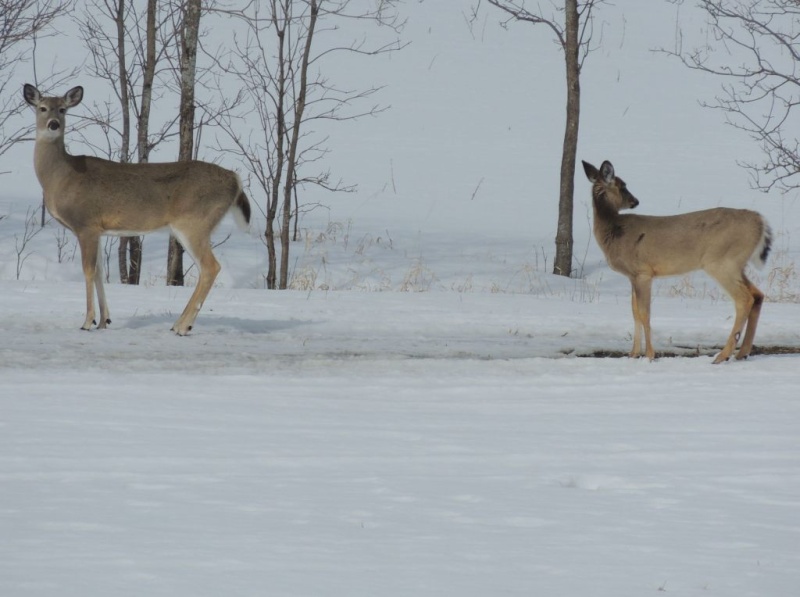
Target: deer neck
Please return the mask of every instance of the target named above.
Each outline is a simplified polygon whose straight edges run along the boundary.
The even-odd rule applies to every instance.
[[[34,159],[34,166],[37,177],[45,191],[63,174],[63,170],[69,167],[69,161],[70,157],[66,150],[63,136],[60,136],[51,138],[46,135],[38,134],[35,142]]]
[[[593,229],[595,237],[602,250],[608,255],[610,249],[615,240],[619,239],[624,234],[624,227],[622,223],[622,217],[616,209],[610,204],[602,187],[597,186],[593,190],[593,210],[594,216]]]

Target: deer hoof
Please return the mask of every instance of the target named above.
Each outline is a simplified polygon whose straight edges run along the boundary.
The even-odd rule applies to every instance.
[[[176,335],[181,336],[185,336],[191,331],[192,327],[193,326],[190,326],[184,330],[180,329],[176,326],[172,326],[174,327],[171,329]]]

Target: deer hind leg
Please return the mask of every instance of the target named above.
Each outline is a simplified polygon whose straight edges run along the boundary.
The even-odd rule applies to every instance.
[[[186,335],[192,328],[194,322],[221,268],[211,249],[210,233],[202,233],[188,234],[173,228],[173,232],[198,266],[199,272],[198,282],[183,312],[172,328],[175,333],[182,336]]]
[[[753,298],[753,303],[748,316],[746,324],[744,338],[741,346],[735,358],[739,360],[747,358],[751,351],[761,309],[765,296],[746,276],[742,276],[748,291]]]
[[[78,236],[81,253],[82,265],[85,279],[86,299],[86,317],[81,329],[86,330],[90,330],[95,323],[94,291],[97,284],[102,285],[102,273],[98,276],[99,236],[92,233],[90,234],[83,234]]]
[[[655,359],[655,354],[652,344],[651,338],[650,313],[652,277],[644,275],[640,275],[632,278],[632,296],[635,325],[635,331],[633,352],[631,356],[639,356],[641,353],[641,347],[639,339],[643,332],[645,343],[645,349],[644,354],[650,360]]]
[[[756,301],[756,297],[749,288],[755,288],[741,272],[733,278],[714,276],[730,296],[734,303],[735,309],[735,318],[732,330],[725,345],[713,362],[718,364],[728,360],[735,349],[745,324],[749,319]],[[754,335],[760,308],[760,304],[756,313],[755,319],[752,323],[752,335]],[[749,354],[750,347],[745,351]],[[741,348],[745,350],[745,343]],[[749,344],[752,345],[752,337]]]

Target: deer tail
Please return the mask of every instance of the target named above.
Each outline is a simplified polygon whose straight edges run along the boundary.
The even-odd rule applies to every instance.
[[[765,265],[771,249],[773,237],[771,228],[762,215],[761,220],[762,228],[760,240],[756,246],[752,255],[750,261],[756,267],[761,268]]]
[[[241,181],[237,174],[238,189],[233,204],[231,205],[231,209],[239,227],[243,230],[247,230],[249,227],[251,216],[251,208],[249,200],[243,189]]]

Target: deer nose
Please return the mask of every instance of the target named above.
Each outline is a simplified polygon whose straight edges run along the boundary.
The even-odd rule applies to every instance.
[[[50,120],[47,124],[47,128],[52,131],[57,131],[60,127],[60,123],[56,120]]]

